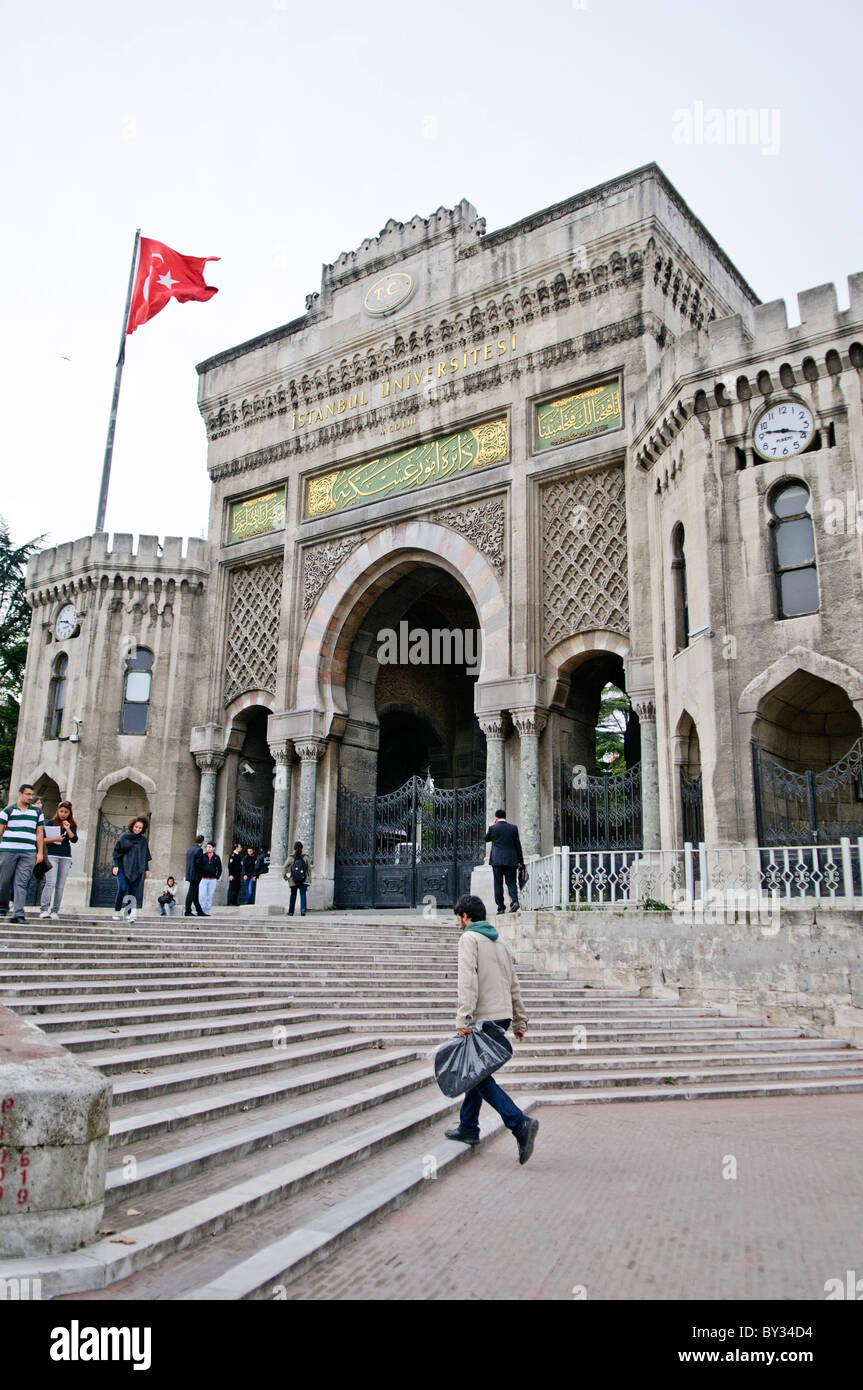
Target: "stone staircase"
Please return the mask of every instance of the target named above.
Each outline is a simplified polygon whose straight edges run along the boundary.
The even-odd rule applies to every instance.
[[[55,923],[31,919],[25,928],[0,921],[0,1002],[25,1015],[63,1046],[111,1076],[115,1092],[102,1240],[71,1255],[22,1262],[3,1274],[41,1275],[45,1296],[220,1299],[290,1297],[290,1281],[472,1152],[442,1137],[458,1108],[434,1084],[430,1053],[454,1028],[457,935],[451,918],[435,924],[412,916],[326,913],[301,919],[240,917],[225,910],[207,919],[142,919],[127,924],[91,913]],[[636,992],[519,970],[531,1029],[505,1070],[504,1083],[522,1105],[778,1095],[863,1090],[863,1050],[708,1010],[641,998]],[[483,1107],[483,1135],[496,1133],[501,1123]]]

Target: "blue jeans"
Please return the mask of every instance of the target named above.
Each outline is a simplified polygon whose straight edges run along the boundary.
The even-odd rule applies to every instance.
[[[479,1113],[483,1099],[496,1110],[509,1130],[515,1130],[526,1118],[525,1114],[519,1109],[508,1095],[496,1082],[494,1076],[490,1076],[465,1094],[460,1111],[459,1126],[463,1133],[479,1138]],[[494,1020],[504,1031],[509,1027],[511,1020]]]
[[[254,877],[243,877],[243,896],[245,904],[252,904],[255,902],[256,880]]]
[[[135,906],[139,905],[144,879],[143,874],[131,881],[127,880],[124,870],[120,866],[117,876],[117,892],[114,907],[114,912],[120,912],[123,907],[125,897],[130,896],[135,899]]]
[[[300,899],[300,909],[302,914],[306,913],[307,891],[307,884],[296,885],[292,883],[290,887],[290,897],[288,915],[294,915],[297,893],[299,893]]]

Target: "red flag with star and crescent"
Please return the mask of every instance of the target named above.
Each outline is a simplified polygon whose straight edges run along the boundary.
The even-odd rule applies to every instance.
[[[204,266],[208,261],[221,259],[216,257],[197,258],[181,254],[164,244],[141,236],[138,267],[126,330],[129,335],[161,311],[172,297],[180,302],[209,300],[219,290],[204,283]]]

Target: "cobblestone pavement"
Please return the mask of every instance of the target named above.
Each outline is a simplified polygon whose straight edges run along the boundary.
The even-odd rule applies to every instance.
[[[857,1095],[581,1106],[540,1106],[532,1112],[541,1122],[534,1154],[527,1166],[518,1166],[514,1140],[506,1133],[488,1142],[404,1209],[389,1216],[286,1289],[289,1299],[660,1300],[824,1300],[826,1280],[863,1272],[863,1099]]]

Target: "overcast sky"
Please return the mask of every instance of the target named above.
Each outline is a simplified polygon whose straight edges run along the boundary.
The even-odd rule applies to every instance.
[[[219,292],[208,304],[171,304],[128,340],[106,529],[143,533],[202,535],[209,507],[205,433],[196,403],[197,361],[302,314],[307,293],[319,288],[321,265],[378,233],[390,216],[402,221],[469,198],[492,230],[597,183],[656,160],[763,300],[785,296],[794,322],[797,291],[835,279],[842,307],[847,307],[846,275],[863,269],[858,133],[862,8],[851,0],[729,0],[717,7],[686,0],[433,0],[429,3],[284,0],[151,0],[145,4],[16,0],[1,6],[0,104],[2,108],[2,368],[5,450],[0,510],[17,542],[44,531],[52,544],[93,530],[134,228],[189,255],[222,257],[206,269]],[[762,112],[757,138],[747,145],[698,141],[709,111],[740,107]]]

